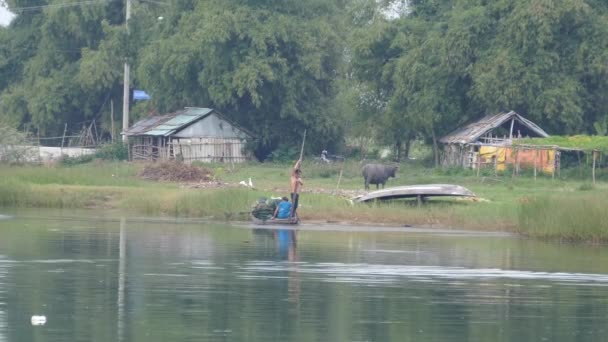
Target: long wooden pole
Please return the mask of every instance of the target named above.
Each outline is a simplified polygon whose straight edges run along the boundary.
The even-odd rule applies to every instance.
[[[123,133],[127,131],[129,127],[129,109],[130,87],[130,66],[127,60],[124,63],[123,86],[123,108],[122,131]],[[131,16],[131,0],[126,0],[125,11],[126,11],[125,18],[125,24],[127,35],[129,32],[129,26],[128,22]],[[122,139],[123,143],[128,143],[128,138],[126,134],[122,134]]]
[[[303,140],[302,142],[300,155],[299,159],[302,160],[304,147],[306,138],[306,131],[307,133],[306,128],[303,135]]]
[[[65,123],[64,126],[64,130],[62,138],[61,146],[61,150],[62,150],[64,146],[64,142],[66,134],[67,128],[67,123]]]
[[[555,178],[555,174],[557,165],[557,159],[556,161],[557,153],[555,149],[554,150],[554,156],[552,174],[552,180],[556,179]]]
[[[114,119],[114,106],[113,99],[110,99],[110,109],[111,127],[111,140],[113,144],[115,136]]]
[[[512,150],[512,155],[514,155],[513,167],[512,178],[515,178],[516,173],[517,169],[518,150],[518,149],[517,145],[516,147],[515,145],[513,152]]]
[[[344,166],[345,164],[345,160],[342,161],[341,169],[339,175],[339,177],[337,183],[336,189],[336,193],[338,192],[341,180],[343,173]]]
[[[595,176],[596,160],[596,152],[594,149],[592,152],[593,165],[592,168],[592,179],[594,186],[596,182]]]
[[[534,181],[536,181],[537,175],[537,162],[538,150],[535,150],[534,153]]]

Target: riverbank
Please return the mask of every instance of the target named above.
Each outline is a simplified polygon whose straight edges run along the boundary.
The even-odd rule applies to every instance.
[[[353,205],[349,198],[364,191],[359,163],[350,162],[343,165],[304,164],[305,191],[301,197],[300,217],[304,221],[333,223],[368,224],[454,228],[471,230],[512,232],[543,238],[598,242],[608,241],[608,212],[601,207],[608,199],[606,183],[601,183],[591,186],[584,181],[543,178],[500,176],[478,176],[474,173],[461,170],[437,170],[425,168],[415,164],[401,164],[397,179],[390,179],[386,186],[438,183],[447,183],[465,186],[478,195],[478,199],[466,200],[432,199],[420,208],[414,201]],[[261,197],[286,195],[288,191],[289,165],[273,164],[206,165],[213,173],[213,180],[206,182],[156,182],[144,180],[137,176],[144,164],[127,163],[93,162],[88,164],[66,167],[59,166],[47,167],[0,167],[0,205],[7,207],[52,208],[98,208],[123,209],[144,215],[209,218],[219,220],[248,220],[247,213],[254,201]]]

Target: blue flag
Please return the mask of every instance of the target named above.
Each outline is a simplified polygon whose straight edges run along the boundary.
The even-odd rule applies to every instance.
[[[133,100],[137,101],[138,100],[150,100],[151,98],[151,96],[147,94],[144,90],[134,90],[133,95]]]

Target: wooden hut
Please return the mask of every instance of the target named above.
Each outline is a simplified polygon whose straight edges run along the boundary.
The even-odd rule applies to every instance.
[[[252,138],[251,134],[228,119],[216,110],[208,108],[187,107],[182,110],[164,115],[145,118],[133,124],[127,131],[122,133],[128,137],[130,156],[132,160],[179,160],[189,163],[194,161],[211,162],[242,162],[251,158],[243,149],[247,141]]]
[[[491,166],[498,170],[505,170],[508,164],[515,165],[517,169],[522,165],[533,164],[535,169],[537,168],[551,174],[559,162],[559,150],[530,146],[513,146],[514,139],[528,137],[549,137],[547,133],[537,125],[514,111],[487,116],[479,120],[458,129],[439,140],[444,146],[442,162],[443,166],[457,166],[467,168],[479,168],[485,166]]]

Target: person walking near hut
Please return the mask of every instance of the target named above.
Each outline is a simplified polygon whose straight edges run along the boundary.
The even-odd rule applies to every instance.
[[[297,215],[296,212],[298,206],[299,198],[299,193],[303,184],[301,177],[301,165],[302,159],[300,158],[294,165],[291,171],[290,181],[291,195],[292,208],[290,216],[293,218]]]

